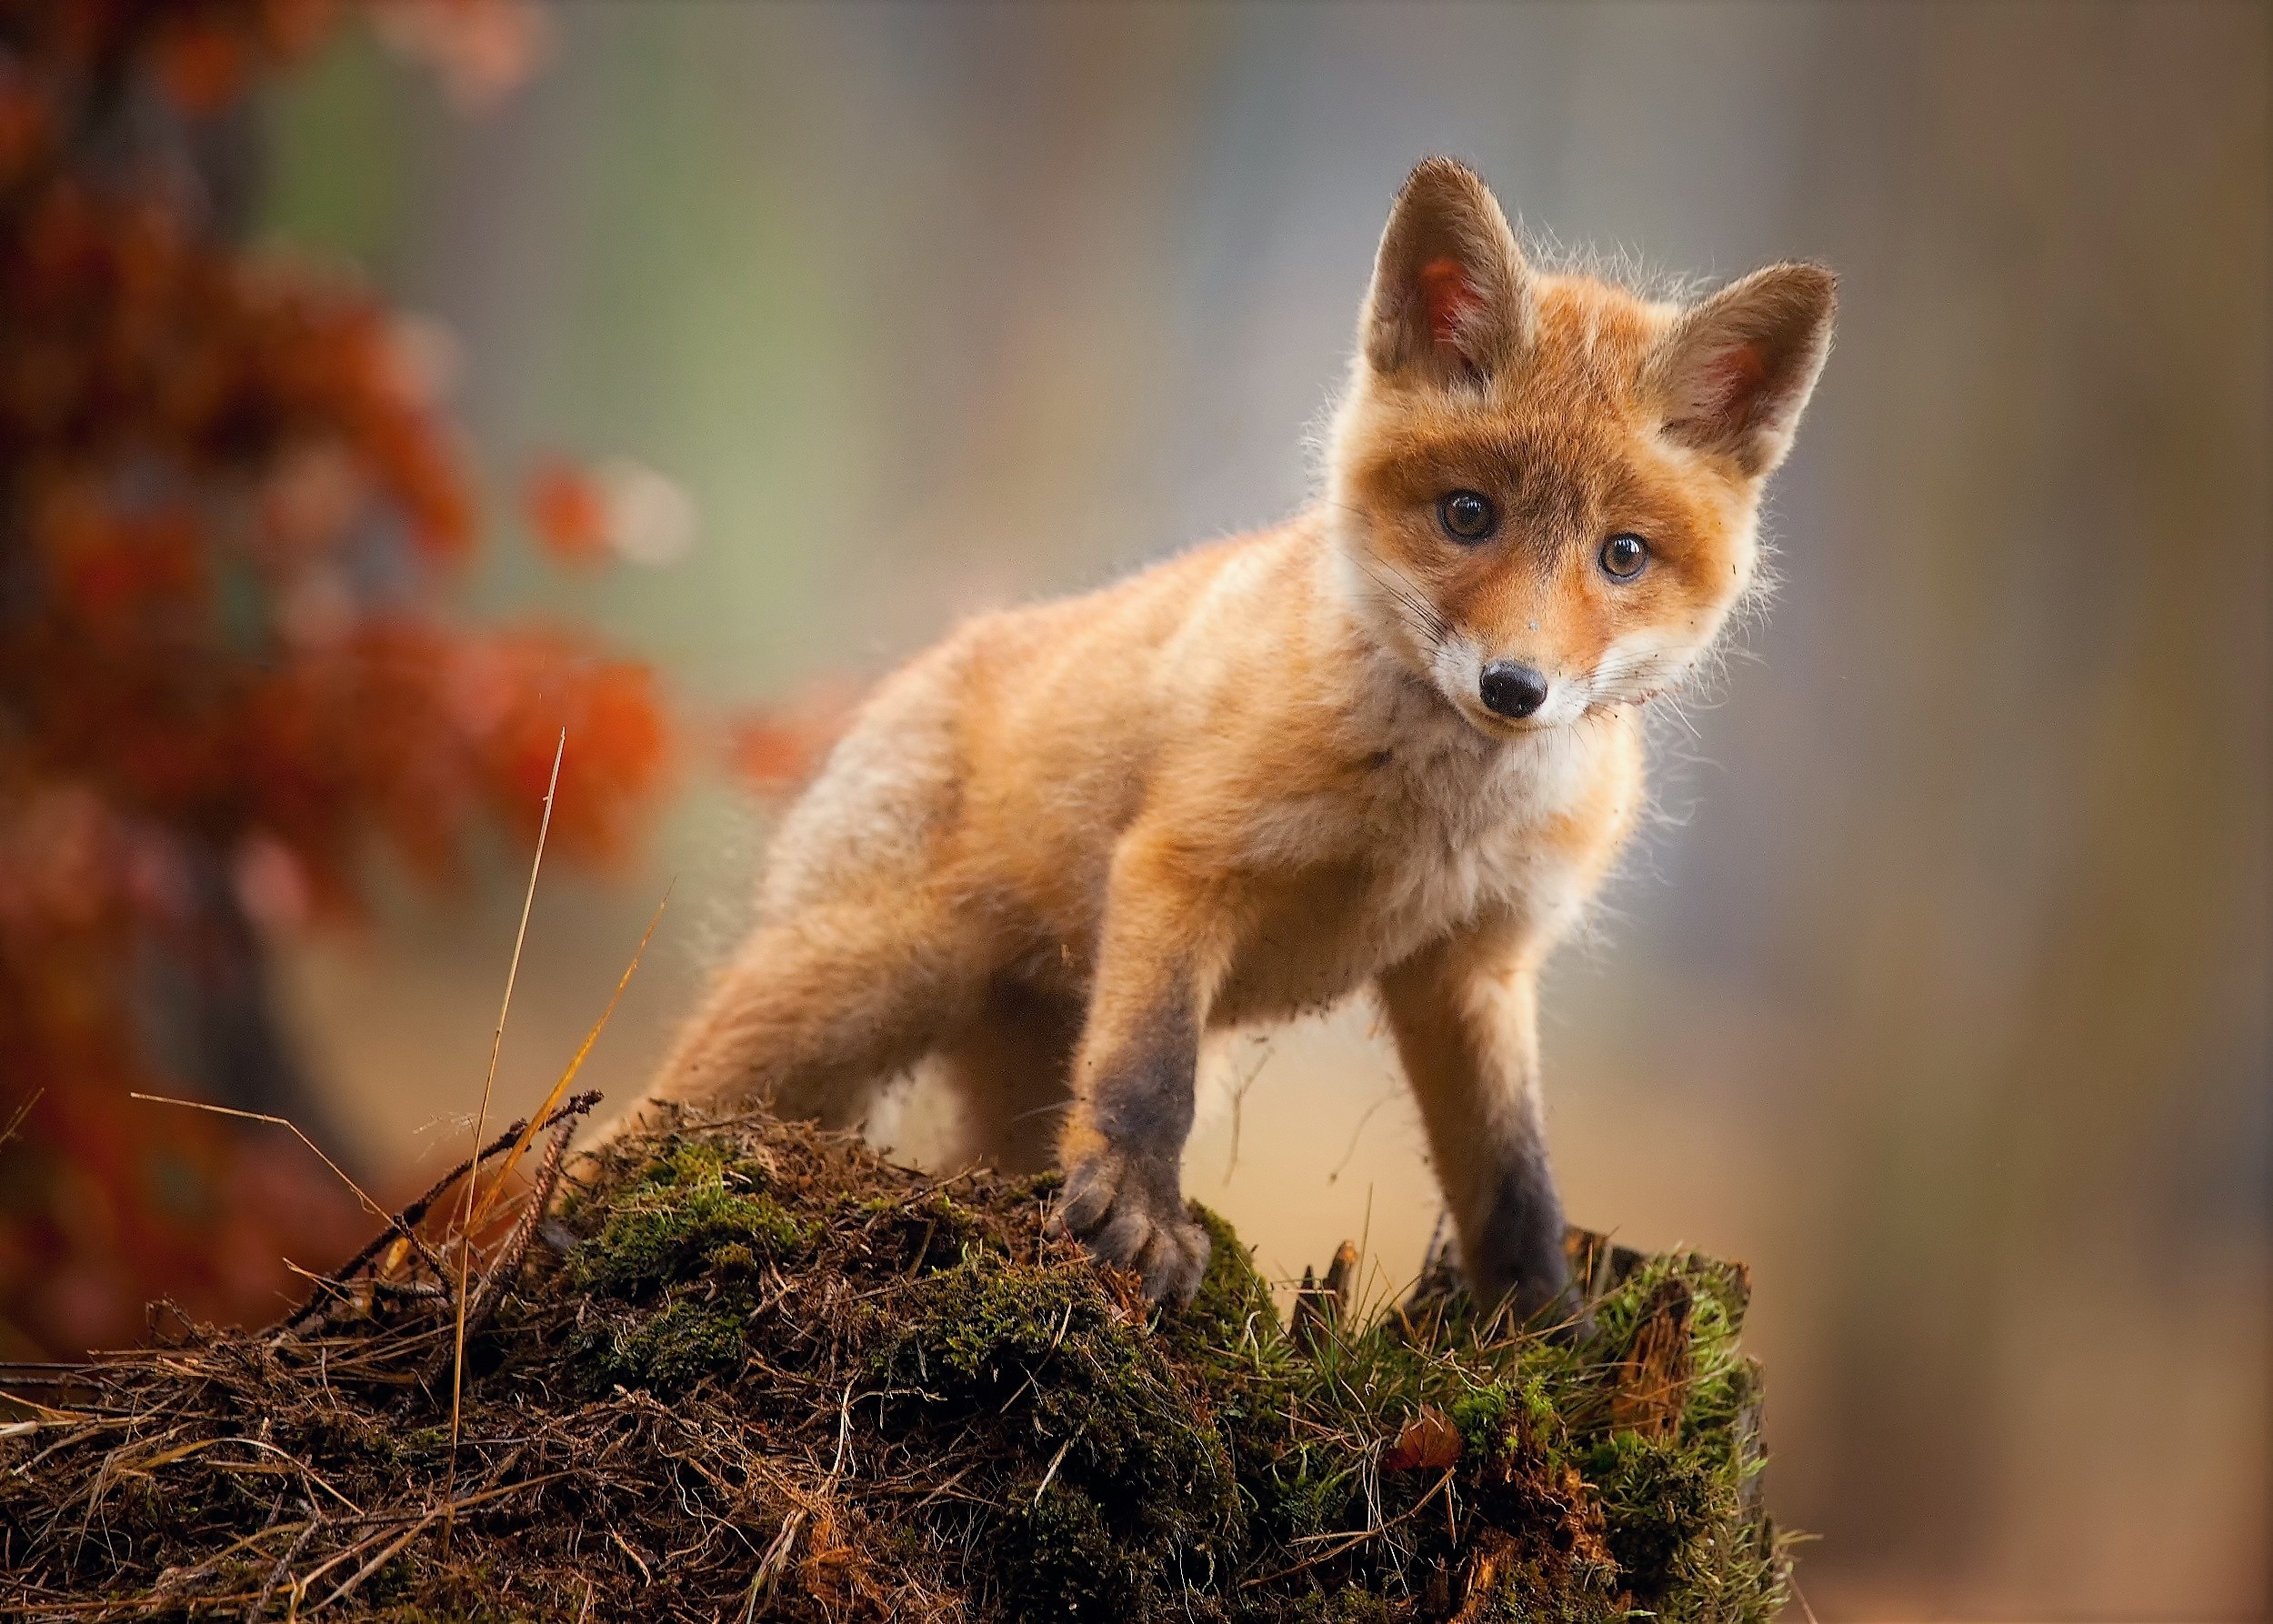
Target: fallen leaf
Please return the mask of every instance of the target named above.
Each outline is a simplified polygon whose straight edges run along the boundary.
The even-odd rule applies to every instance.
[[[1461,1459],[1465,1442],[1459,1429],[1440,1411],[1424,1404],[1418,1414],[1406,1423],[1393,1445],[1383,1455],[1381,1465],[1385,1470],[1398,1471],[1449,1469]]]

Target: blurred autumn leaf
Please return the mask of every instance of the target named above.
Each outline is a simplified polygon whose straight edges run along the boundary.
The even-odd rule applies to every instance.
[[[776,803],[791,799],[811,780],[850,721],[865,690],[846,678],[818,679],[778,703],[738,711],[726,718],[726,762],[732,776],[761,802]]]
[[[533,533],[552,555],[566,564],[584,565],[604,562],[608,554],[607,517],[605,496],[597,480],[577,463],[557,456],[542,459],[528,472],[523,493],[524,515]]]

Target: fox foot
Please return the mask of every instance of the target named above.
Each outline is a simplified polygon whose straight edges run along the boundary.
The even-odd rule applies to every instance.
[[[1064,1190],[1051,1222],[1053,1228],[1079,1240],[1096,1257],[1138,1274],[1148,1298],[1188,1302],[1198,1288],[1211,1249],[1207,1231],[1190,1218],[1180,1194],[1179,1170],[1175,1164],[1106,1150],[1069,1168]]]
[[[1550,1259],[1543,1255],[1511,1271],[1496,1269],[1497,1279],[1491,1283],[1471,1282],[1471,1293],[1479,1308],[1488,1312],[1498,1307],[1507,1308],[1517,1324],[1537,1331],[1547,1331],[1579,1341],[1593,1332],[1593,1321],[1579,1292],[1569,1279],[1567,1266],[1558,1248]]]
[[[1478,1308],[1487,1313],[1505,1306],[1518,1323],[1537,1328],[1565,1328],[1582,1337],[1592,1328],[1580,1291],[1572,1285],[1562,1208],[1542,1162],[1517,1164],[1503,1176],[1496,1201],[1467,1250],[1470,1289]]]

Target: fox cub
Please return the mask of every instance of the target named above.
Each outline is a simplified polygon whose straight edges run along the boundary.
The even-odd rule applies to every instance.
[[[1685,307],[1527,265],[1492,193],[1467,167],[1432,157],[1405,182],[1381,240],[1317,506],[1276,528],[1195,549],[1096,594],[977,618],[883,683],[777,834],[753,929],[656,1080],[651,1099],[766,1105],[780,1115],[851,1126],[889,1077],[928,1056],[946,1072],[993,1160],[1066,1169],[1055,1221],[1167,1299],[1194,1292],[1209,1250],[1179,1191],[1202,1038],[1376,992],[1421,1112],[1468,1278],[1480,1298],[1533,1316],[1564,1298],[1563,1219],[1542,1137],[1534,996],[1537,971],[1615,860],[1644,802],[1641,709],[1698,662],[1754,576],[1761,486],[1785,455],[1830,343],[1835,279],[1815,265],[1775,265]]]

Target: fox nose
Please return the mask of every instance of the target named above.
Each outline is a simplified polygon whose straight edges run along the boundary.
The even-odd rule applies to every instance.
[[[1544,705],[1548,696],[1548,681],[1538,670],[1527,665],[1505,660],[1492,662],[1482,670],[1479,686],[1480,697],[1487,708],[1498,715],[1517,719],[1531,716]]]

